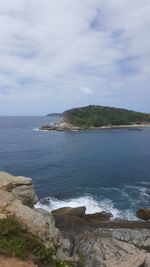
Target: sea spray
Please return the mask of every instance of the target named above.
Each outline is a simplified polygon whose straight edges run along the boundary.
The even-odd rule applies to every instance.
[[[42,199],[38,202],[36,203],[35,208],[41,208],[45,210],[50,212],[53,210],[60,208],[66,207],[70,207],[75,208],[81,206],[86,206],[86,214],[91,214],[104,211],[112,214],[113,215],[113,219],[119,218],[126,219],[135,220],[136,218],[132,212],[133,211],[127,210],[123,212],[114,207],[114,206],[113,202],[109,199],[104,199],[100,201],[96,200],[94,197],[90,196],[80,196],[82,197],[68,199],[66,200],[59,200],[56,198],[51,197],[47,197]]]

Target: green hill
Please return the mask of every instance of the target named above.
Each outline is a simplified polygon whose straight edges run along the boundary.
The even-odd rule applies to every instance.
[[[115,126],[122,125],[143,124],[150,123],[150,114],[139,112],[135,112],[135,111],[118,108],[101,106],[90,105],[85,107],[75,108],[68,110],[64,112],[64,121],[65,121],[74,125],[79,126],[83,126],[88,127],[92,126],[97,127],[111,125],[117,125]]]

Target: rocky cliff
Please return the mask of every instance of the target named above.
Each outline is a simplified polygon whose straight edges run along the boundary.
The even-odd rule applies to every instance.
[[[75,257],[69,257],[70,248],[70,244],[69,240],[63,238],[59,230],[55,226],[55,222],[53,217],[49,212],[49,214],[42,210],[37,210],[32,207],[38,199],[33,186],[31,178],[21,177],[23,176],[16,177],[4,172],[0,172],[0,219],[13,218],[26,228],[28,232],[34,236],[39,238],[39,240],[43,243],[45,247],[50,248],[53,250],[56,257],[63,260],[65,259],[73,261],[75,260]]]
[[[31,179],[22,176],[16,177],[0,171],[0,220],[4,220],[8,218],[13,218],[25,227],[29,233],[38,238],[46,248],[51,248],[54,254],[52,259],[61,259],[56,261],[56,264],[50,265],[37,265],[40,266],[50,266],[69,267],[69,266],[86,267],[150,267],[150,222],[138,222],[118,221],[112,222],[110,214],[104,214],[104,213],[86,216],[85,211],[85,207],[81,207],[78,209],[60,209],[52,213],[48,213],[44,210],[34,209],[33,205],[38,200]],[[11,267],[3,262],[3,266]],[[4,258],[0,256],[1,263]]]

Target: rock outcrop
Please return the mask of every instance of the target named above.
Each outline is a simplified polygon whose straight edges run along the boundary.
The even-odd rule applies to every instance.
[[[59,255],[65,258],[69,254],[67,254],[70,247],[70,244],[68,240],[62,239],[60,231],[55,227],[55,222],[53,216],[50,214],[44,213],[30,207],[34,204],[37,199],[32,183],[32,179],[20,176],[16,177],[6,173],[0,171],[0,218],[13,217],[15,218],[23,225],[34,235],[40,238],[44,245],[53,249],[59,246]]]
[[[68,208],[59,209],[53,212],[54,218],[55,218],[56,226],[62,231],[63,237],[69,239],[72,245],[72,253],[73,255],[76,251],[80,251],[81,255],[84,255],[84,267],[89,267],[147,267],[149,263],[150,239],[150,224],[147,222],[135,221],[131,222],[122,220],[110,221],[110,214],[108,214],[108,218],[104,212],[105,217],[101,217],[101,213],[91,214],[84,214],[84,207],[74,209]]]
[[[146,208],[143,208],[139,209],[136,213],[137,217],[143,220],[148,221],[150,220],[150,210]]]
[[[49,131],[82,131],[89,130],[93,131],[98,130],[98,131],[103,130],[122,129],[129,129],[140,130],[144,127],[150,127],[150,123],[146,124],[145,123],[141,124],[135,123],[137,124],[123,125],[110,125],[112,124],[102,126],[98,126],[80,125],[81,126],[74,125],[65,121],[58,121],[60,122],[51,123],[47,125],[43,125],[40,129],[40,130]]]
[[[85,214],[86,208],[85,206],[81,207],[73,208],[68,207],[60,208],[56,210],[52,211],[53,216],[54,216],[56,221],[59,221],[59,219],[66,222],[68,215],[70,220],[70,217],[74,217],[75,221],[77,218],[81,218],[83,221],[83,223],[102,222],[108,222],[112,216],[112,214],[110,213],[103,212],[99,212],[92,214]]]
[[[60,208],[53,211],[52,212],[53,215],[55,215],[55,217],[58,216],[63,216],[67,215],[71,216],[82,217],[85,215],[86,207],[84,206],[82,207],[72,208],[68,207]]]
[[[25,177],[21,176],[16,177],[4,172],[0,172],[0,190],[4,190],[11,193],[14,197],[22,202],[22,204],[24,204],[28,206],[32,206],[37,202],[38,198],[35,192],[34,187],[32,183],[32,179],[30,178]]]
[[[141,222],[143,221],[132,222],[120,220],[115,221],[111,221],[111,214],[104,213],[88,214],[85,213],[85,207],[74,208],[63,208],[49,213],[41,209],[35,209],[30,207],[38,200],[30,178],[22,177],[16,177],[0,171],[0,219],[10,217],[8,216],[14,217],[26,227],[28,231],[37,236],[41,240],[44,245],[53,249],[56,251],[56,256],[62,259],[71,260],[76,267],[146,267],[150,267],[150,222]]]

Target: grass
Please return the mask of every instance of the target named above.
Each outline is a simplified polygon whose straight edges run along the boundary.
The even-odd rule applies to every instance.
[[[0,222],[0,254],[4,254],[8,256],[14,256],[19,257],[19,258],[24,260],[29,259],[33,259],[35,263],[41,264],[46,266],[47,265],[51,263],[52,263],[52,256],[54,252],[50,248],[46,248],[40,241],[40,240],[31,234],[25,229],[21,226],[21,224],[14,219],[12,218],[9,218],[5,219],[1,219]]]
[[[74,264],[68,261],[64,261],[58,260],[56,262],[56,267],[75,267]]]
[[[0,253],[9,257],[15,256],[23,260],[27,260],[30,259],[34,261],[39,267],[73,267],[75,266],[71,263],[66,261],[62,261],[57,259],[54,261],[52,256],[55,255],[55,251],[50,248],[45,247],[38,238],[33,235],[26,230],[18,221],[11,217],[10,217],[6,219],[0,219]]]
[[[84,267],[85,259],[83,252],[80,250],[79,251],[78,249],[77,254],[79,258],[79,265],[80,267]]]

